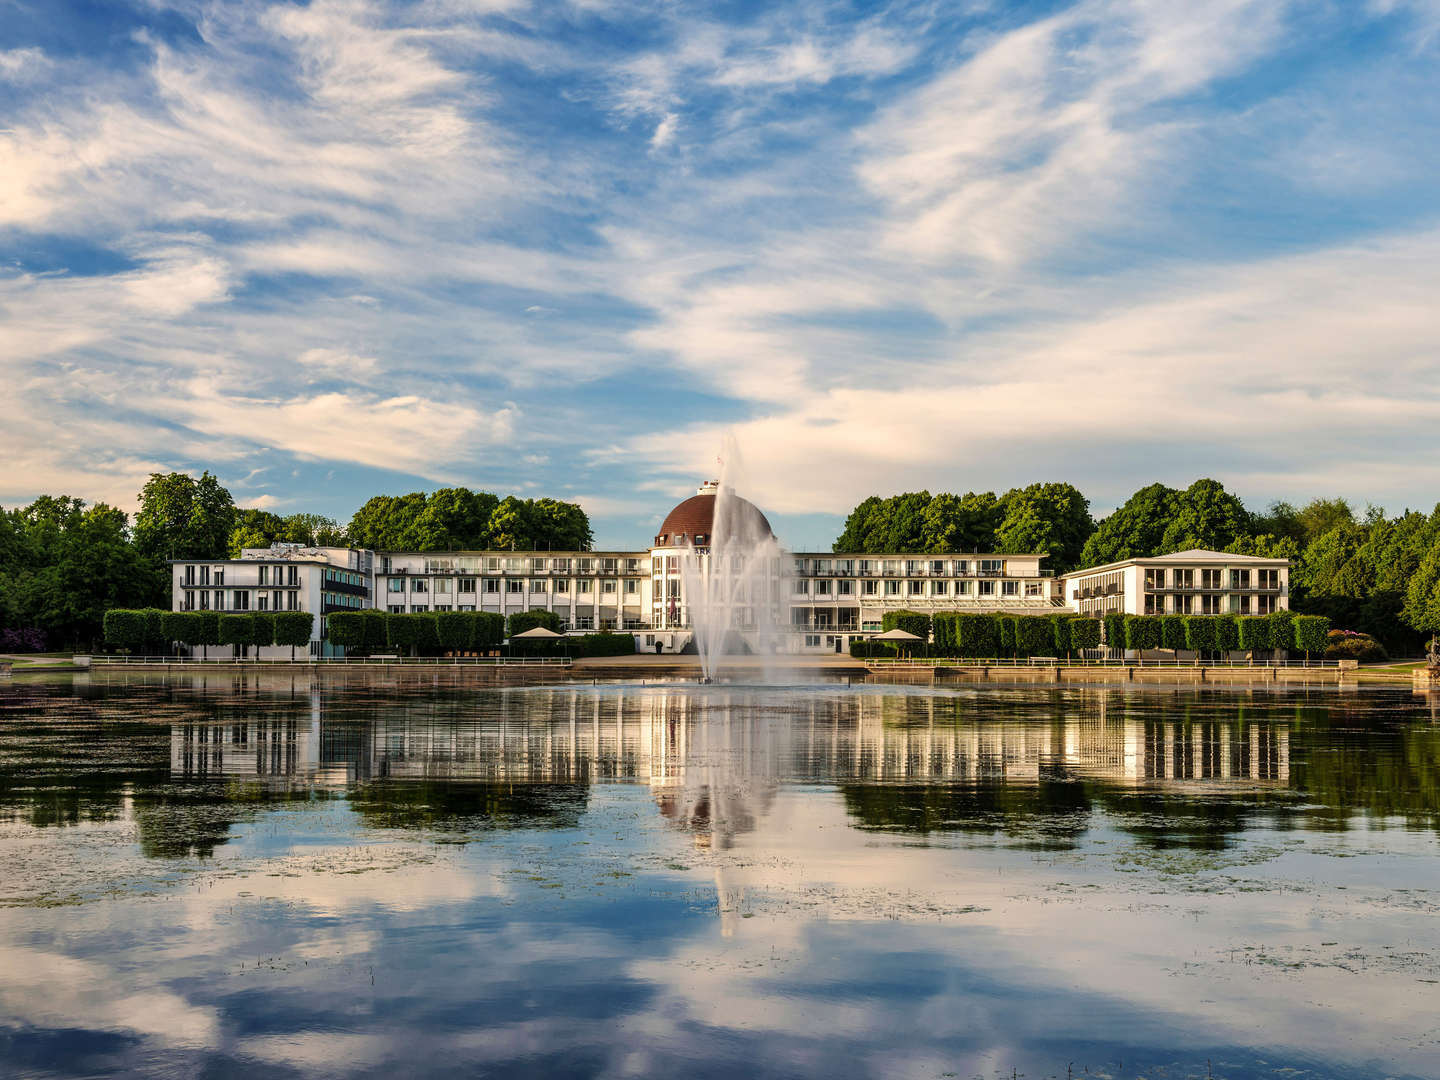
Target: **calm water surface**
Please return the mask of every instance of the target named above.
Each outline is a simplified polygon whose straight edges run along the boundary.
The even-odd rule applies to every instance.
[[[1440,728],[1432,703],[1409,692],[975,687],[957,689],[615,685],[495,690],[429,684],[319,684],[279,677],[15,681],[0,687],[0,1075],[25,1077],[632,1076],[687,1077],[1440,1077]]]

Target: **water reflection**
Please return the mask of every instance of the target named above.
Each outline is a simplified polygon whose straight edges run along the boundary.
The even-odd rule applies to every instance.
[[[0,1061],[22,1075],[332,1075],[975,1076],[1150,1075],[1223,1077],[1425,1075],[1436,1054],[1431,990],[1440,978],[1436,820],[1440,731],[1407,695],[1063,688],[929,690],[614,686],[472,691],[448,686],[284,685],[271,681],[0,688]]]

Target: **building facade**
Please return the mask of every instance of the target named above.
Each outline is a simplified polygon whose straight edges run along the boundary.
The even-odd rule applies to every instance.
[[[299,610],[315,613],[311,655],[335,655],[325,637],[324,616],[332,611],[374,608],[393,613],[484,611],[504,616],[537,608],[556,613],[567,632],[632,631],[641,651],[681,652],[694,640],[695,593],[722,585],[726,595],[725,620],[739,633],[774,627],[764,646],[786,652],[836,652],[880,630],[887,611],[961,611],[1033,614],[1068,608],[1082,614],[1263,614],[1288,606],[1288,561],[1197,550],[1114,563],[1056,578],[1042,566],[1045,554],[957,554],[789,552],[780,548],[763,513],[748,501],[729,494],[716,522],[719,485],[711,481],[670,511],[648,549],[631,551],[570,551],[385,552],[279,544],[265,549],[246,549],[239,559],[173,562],[174,610],[256,611]],[[716,528],[746,544],[717,543]],[[717,544],[731,563],[714,563]]]
[[[1084,615],[1101,615],[1113,612],[1129,614],[1267,614],[1289,607],[1289,560],[1237,555],[1201,549],[1193,549],[1159,557],[1130,559],[1075,572],[1064,577],[1063,586],[1067,606]]]

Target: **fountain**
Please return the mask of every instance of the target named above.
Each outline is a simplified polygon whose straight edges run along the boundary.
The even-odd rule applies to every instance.
[[[681,565],[690,623],[701,666],[701,682],[714,681],[727,655],[758,654],[763,669],[773,667],[780,648],[785,574],[783,554],[762,512],[740,494],[745,474],[734,438],[726,436],[719,480],[713,483],[715,502],[711,531],[704,545],[691,544],[682,557]]]

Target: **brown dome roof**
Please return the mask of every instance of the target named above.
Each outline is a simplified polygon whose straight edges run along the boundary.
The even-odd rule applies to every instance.
[[[687,544],[705,545],[711,542],[717,496],[713,489],[704,491],[686,499],[672,509],[664,520],[655,539],[655,546],[683,546]],[[758,525],[765,535],[772,535],[773,531],[768,521],[760,510],[747,500],[736,496],[737,504],[758,520]]]

